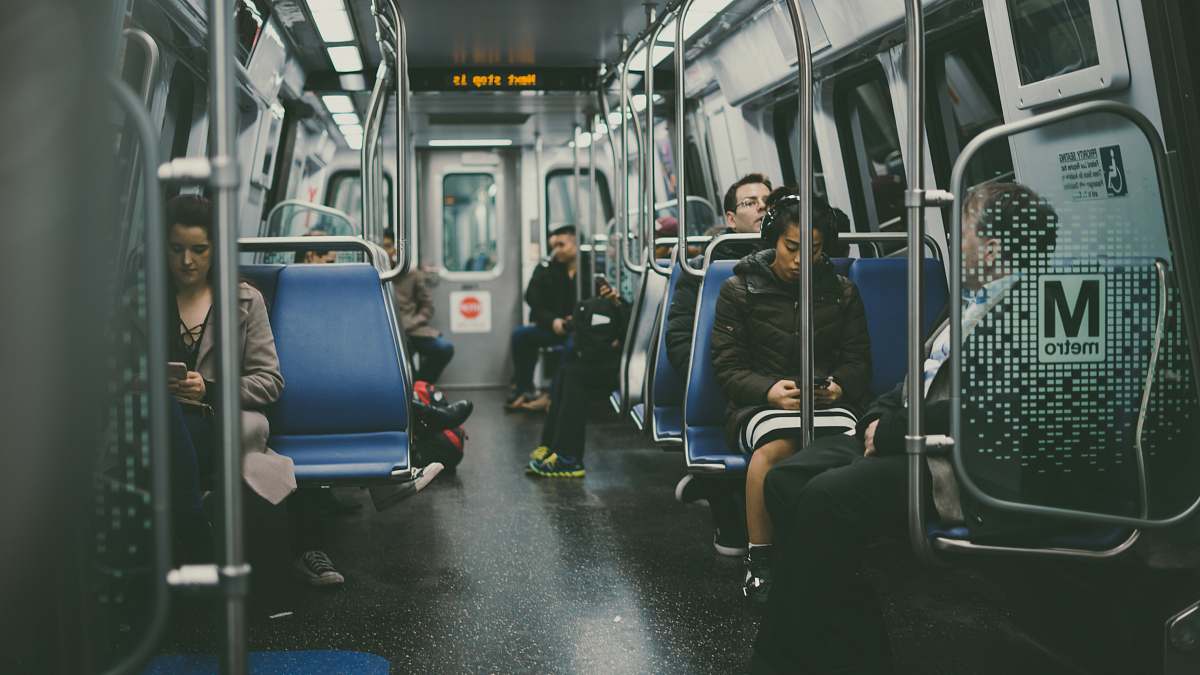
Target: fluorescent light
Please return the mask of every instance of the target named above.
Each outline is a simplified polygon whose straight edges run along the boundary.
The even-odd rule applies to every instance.
[[[318,31],[323,41],[331,43],[353,42],[355,37],[352,25],[347,11],[344,4],[341,0],[311,0],[308,4]]]
[[[645,110],[646,106],[646,96],[643,94],[636,94],[631,97],[631,103],[632,107],[635,112],[641,112]]]
[[[350,96],[338,94],[339,95],[326,95],[321,97],[327,109],[331,114],[346,113],[352,113],[356,111]]]
[[[362,136],[364,133],[362,127],[356,123],[357,124],[343,125],[338,125],[343,135],[349,136],[353,135]]]
[[[607,120],[607,126],[614,128],[619,127],[623,122],[620,110],[609,113]]]
[[[327,52],[335,70],[338,72],[350,72],[361,71],[363,67],[362,61],[357,47],[352,45],[327,48]]]
[[[363,136],[344,136],[345,140],[350,149],[355,150],[361,150],[363,143]]]
[[[574,146],[581,148],[586,148],[590,146],[592,142],[592,135],[586,132],[580,130],[576,135],[574,139]]]
[[[341,90],[350,91],[362,91],[367,89],[366,81],[362,74],[346,74],[344,75],[339,75],[339,82]]]
[[[602,136],[606,134],[608,130],[608,126],[602,122],[597,124],[596,125],[594,131],[596,135]]]
[[[359,119],[356,113],[338,113],[332,115],[335,124],[340,126],[359,125]]]
[[[514,142],[510,139],[435,139],[429,141],[429,146],[434,147],[482,147],[511,146]]]

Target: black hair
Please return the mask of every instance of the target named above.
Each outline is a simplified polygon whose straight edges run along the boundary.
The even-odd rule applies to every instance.
[[[393,228],[389,227],[383,231],[382,237],[390,238],[394,241],[396,240]]]
[[[333,249],[325,248],[314,248],[301,251],[297,251],[294,256],[294,263],[306,263],[306,253],[311,252],[322,257],[328,254]],[[313,227],[302,236],[308,237],[329,236],[327,231],[318,227]]]
[[[789,226],[800,225],[800,208],[799,193],[796,188],[784,186],[774,190],[767,198],[768,213],[763,222],[762,231],[763,239],[774,244]],[[824,252],[828,255],[831,248],[837,251],[839,230],[836,213],[842,213],[831,207],[823,197],[813,195],[811,208],[812,226],[820,232]]]
[[[1001,259],[1022,268],[1032,267],[1047,254],[1053,252],[1056,246],[1058,218],[1057,214],[1047,201],[1029,188],[1017,183],[986,183],[972,190],[963,204],[963,222],[973,222],[977,236],[999,239],[1001,243]]]
[[[548,238],[560,235],[567,235],[576,236],[576,227],[572,224],[565,224],[563,225],[555,226],[549,231]]]
[[[768,190],[772,189],[772,183],[766,176],[760,173],[751,173],[744,176],[730,186],[724,196],[723,201],[723,208],[725,212],[736,212],[737,206],[736,194],[738,189],[745,185],[758,184],[762,184],[766,186]]]
[[[164,206],[165,214],[165,222],[168,230],[175,225],[181,225],[191,227],[202,227],[205,231],[209,241],[213,242],[213,210],[211,201],[202,196],[190,194],[188,195],[178,195],[169,199]]]

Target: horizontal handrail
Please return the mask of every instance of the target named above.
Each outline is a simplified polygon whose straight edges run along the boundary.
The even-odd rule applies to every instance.
[[[357,237],[345,236],[322,236],[318,237],[263,237],[243,238],[238,240],[239,249],[248,252],[264,252],[325,250],[360,251],[365,253],[373,266],[378,270],[381,281],[390,281],[401,275],[404,271],[400,266],[392,267],[385,251],[377,245]]]

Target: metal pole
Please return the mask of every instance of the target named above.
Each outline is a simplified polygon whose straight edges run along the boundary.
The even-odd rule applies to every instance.
[[[801,409],[804,422],[802,433],[802,448],[812,441],[814,404],[813,395],[812,328],[812,239],[810,230],[812,226],[812,138],[813,94],[811,50],[806,20],[801,9],[799,0],[787,0],[798,54],[798,102],[799,166],[801,267],[799,283],[799,307],[801,328],[801,362],[799,386],[802,390]]]
[[[590,115],[588,155],[589,192],[588,199],[588,240],[591,251],[588,263],[589,274],[586,283],[592,286],[596,271],[597,248],[596,243],[597,222],[596,213],[598,204],[597,183],[595,167],[596,123],[596,115]]]
[[[606,132],[607,145],[612,168],[613,186],[618,189],[619,195],[616,201],[619,208],[623,206],[623,197],[626,185],[617,186],[619,169],[616,143],[610,117],[611,110],[606,91],[601,88],[598,92],[601,106],[601,116]],[[624,245],[626,237],[623,227],[623,217],[618,215],[613,218],[613,231],[617,237],[616,245],[611,254],[616,256],[616,265],[609,264],[605,267],[613,272],[614,277],[613,282],[618,290],[622,288],[622,284],[626,263],[624,252]],[[608,230],[605,220],[607,239],[611,242],[612,234]],[[624,181],[623,173],[619,178]]]
[[[360,169],[361,191],[363,201],[361,231],[364,239],[368,239],[377,219],[376,215],[378,198],[376,193],[375,168],[377,157],[376,133],[379,128],[381,102],[388,75],[388,68],[385,62],[381,62],[377,70],[375,82],[368,103],[366,117],[364,121],[364,137],[360,155]]]
[[[907,371],[908,425],[907,436],[909,503],[908,510],[910,542],[919,556],[931,561],[933,556],[925,530],[924,497],[926,493],[924,459],[926,444],[923,427],[923,336],[922,332],[923,264],[924,210],[925,206],[923,160],[924,99],[924,44],[923,11],[919,0],[908,0],[905,5],[908,100],[907,173],[909,188],[904,196],[908,219],[908,262]]]
[[[572,209],[574,217],[575,235],[577,247],[575,277],[576,295],[575,299],[578,304],[583,299],[583,286],[580,262],[583,241],[582,232],[582,221],[580,209],[580,163],[578,143],[580,136],[580,128],[577,123],[573,128],[573,138],[570,144],[572,151]]]
[[[629,195],[629,152],[628,139],[629,107],[628,102],[629,91],[628,80],[629,54],[620,66],[619,95],[619,107],[621,120],[620,155],[620,168],[613,173],[619,174],[622,180],[620,195],[621,212],[619,218],[623,247],[623,262],[627,270],[637,275],[645,271],[642,261],[635,262],[630,245],[631,241],[629,223],[630,200]],[[627,38],[622,38],[621,47],[623,53],[627,52],[629,47]]]
[[[678,11],[676,18],[676,33],[674,49],[674,59],[676,92],[675,111],[676,133],[676,172],[677,180],[676,193],[678,208],[678,227],[679,243],[676,248],[677,260],[685,273],[697,277],[703,277],[704,272],[688,265],[686,260],[687,212],[686,176],[685,89],[684,85],[685,71],[685,39],[684,24],[686,15],[695,0],[684,0]]]
[[[671,274],[670,266],[659,267],[654,251],[655,174],[654,119],[654,99],[653,48],[666,24],[665,20],[652,31],[646,45],[646,69],[643,78],[646,101],[645,156],[644,165],[646,172],[646,178],[643,184],[643,192],[646,196],[646,204],[644,219],[649,256],[649,264],[652,269],[667,277]],[[682,235],[677,233],[678,245],[683,246]],[[653,10],[650,14],[652,23],[654,20]]]
[[[639,242],[638,251],[640,256],[639,263],[642,272],[644,272],[650,255],[650,238],[646,237],[644,212],[647,207],[646,205],[644,185],[646,152],[644,146],[644,136],[641,124],[641,119],[633,108],[630,89],[626,86],[625,93],[625,103],[629,111],[628,119],[631,123],[631,132],[637,147],[638,164],[637,169],[637,192],[638,208],[635,225]]]
[[[547,229],[545,203],[543,167],[544,141],[543,137],[538,130],[534,137],[535,188],[537,196],[537,208],[539,232],[538,239],[540,243],[539,258],[545,254],[547,241],[546,236]]]
[[[210,154],[215,243],[215,291],[213,301],[216,320],[218,352],[217,410],[219,446],[222,452],[218,485],[223,520],[220,574],[225,601],[220,667],[223,673],[241,675],[246,672],[246,631],[244,602],[250,569],[244,558],[242,519],[241,405],[240,396],[241,352],[238,301],[237,195],[240,182],[240,172],[236,156],[237,113],[233,56],[236,48],[232,4],[224,0],[209,0],[207,4],[209,27],[209,63],[211,146]]]

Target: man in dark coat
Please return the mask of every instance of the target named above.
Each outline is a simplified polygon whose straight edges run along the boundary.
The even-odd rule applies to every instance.
[[[858,423],[856,435],[821,437],[767,474],[764,490],[779,544],[773,589],[755,647],[755,672],[809,672],[886,673],[891,671],[887,633],[875,595],[858,574],[865,546],[883,534],[902,534],[906,529],[907,480],[905,383],[876,399]],[[964,303],[963,339],[995,311],[1002,311],[1021,273],[1054,250],[1057,236],[1057,215],[1032,190],[1017,184],[991,183],[972,191],[964,205],[962,246]],[[949,325],[945,322],[927,343],[923,370],[927,434],[946,434],[949,429],[950,368],[941,368],[950,356]],[[937,469],[932,482],[941,485],[931,507],[961,509],[952,472]]]
[[[540,398],[533,383],[533,373],[536,366],[540,348],[565,344],[569,334],[571,313],[576,301],[576,275],[578,267],[578,249],[574,225],[563,225],[550,232],[551,257],[534,269],[525,294],[525,301],[529,304],[532,323],[518,327],[512,334],[511,343],[514,365],[512,389],[505,406],[510,409],[517,409]]]
[[[803,419],[799,411],[802,384],[796,381],[804,358],[812,358],[814,376],[821,381],[814,394],[818,409],[813,423],[819,433],[842,433],[855,427],[856,415],[867,396],[870,373],[870,347],[863,304],[852,282],[837,274],[822,248],[837,241],[832,211],[826,207],[814,210],[811,227],[800,227],[799,196],[790,194],[776,198],[764,221],[762,235],[771,247],[741,260],[720,290],[712,331],[712,356],[716,377],[730,403],[726,428],[728,445],[750,455],[746,477],[747,527],[750,541],[744,594],[756,602],[764,602],[770,586],[773,532],[762,494],[762,482],[772,466],[798,450]],[[800,297],[800,236],[811,236],[813,254],[811,279],[813,354],[801,353]]]

